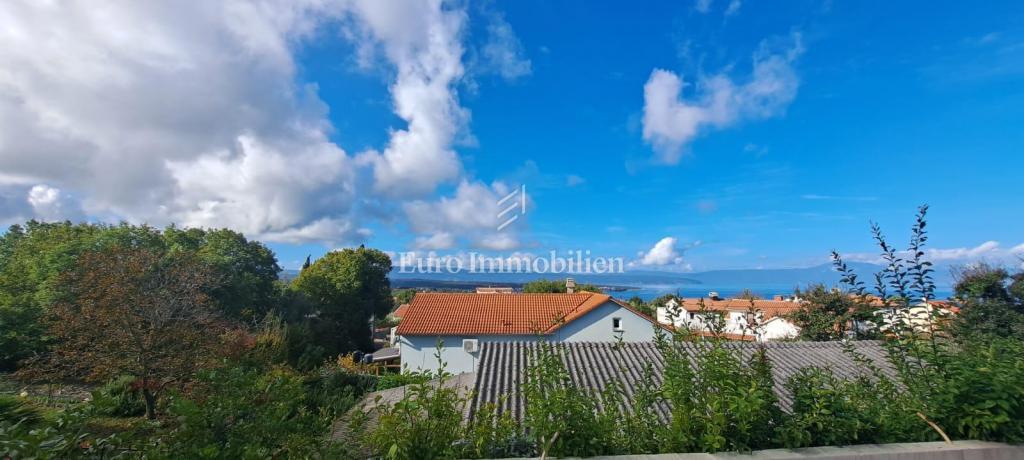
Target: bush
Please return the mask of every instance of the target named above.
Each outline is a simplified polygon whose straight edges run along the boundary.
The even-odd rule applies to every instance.
[[[203,373],[193,399],[177,398],[171,403],[170,411],[181,424],[168,435],[166,450],[170,456],[186,458],[254,458],[285,457],[302,458],[332,456],[336,448],[325,441],[325,436],[333,421],[333,416],[310,409],[303,377],[287,368],[276,368],[264,373],[244,368],[227,368]]]
[[[109,381],[98,389],[92,392],[92,399],[90,406],[93,414],[102,416],[123,417],[142,416],[145,412],[145,405],[138,387],[136,378],[132,376],[120,376]]]
[[[11,396],[0,395],[0,422],[8,422],[12,424],[20,423],[26,426],[34,425],[41,421],[43,417],[41,410],[25,399]]]
[[[430,380],[432,376],[428,373],[406,371],[399,373],[387,373],[381,376],[377,382],[376,391],[380,391],[393,388],[401,387],[406,385],[419,384]]]

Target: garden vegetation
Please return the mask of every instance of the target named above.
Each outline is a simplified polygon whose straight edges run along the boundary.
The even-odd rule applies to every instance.
[[[444,372],[373,375],[356,357],[373,345],[370,326],[412,295],[406,291],[396,303],[387,280],[391,260],[379,251],[362,247],[334,252],[308,264],[290,283],[278,279],[277,261],[267,248],[232,231],[30,222],[0,235],[0,364],[8,373],[0,376],[0,458],[476,458],[528,456],[581,456],[636,453],[748,451],[767,448],[969,439],[1024,443],[1024,276],[986,265],[963,269],[956,290],[961,313],[951,317],[915,305],[933,299],[932,267],[925,257],[927,207],[920,208],[907,251],[894,250],[877,227],[872,230],[886,264],[871,288],[834,253],[835,265],[843,275],[843,291],[813,288],[803,295],[811,301],[794,319],[803,325],[801,340],[883,339],[895,372],[881,370],[849,348],[865,370],[858,378],[842,379],[825,368],[805,368],[784,383],[792,401],[784,410],[773,388],[771,365],[763,349],[746,357],[726,343],[721,324],[711,320],[707,331],[660,332],[656,344],[667,366],[658,378],[649,367],[631,395],[614,383],[596,394],[570,378],[556,344],[541,345],[528,363],[522,388],[527,404],[521,421],[491,405],[476,409],[471,420],[463,419],[472,396],[459,391]],[[398,401],[364,397],[366,393],[403,386]],[[60,391],[80,384],[93,385],[89,398],[73,398]],[[680,343],[695,342],[697,355],[684,355]]]

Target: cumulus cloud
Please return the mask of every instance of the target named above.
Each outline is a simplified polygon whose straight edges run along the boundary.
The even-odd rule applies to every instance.
[[[485,249],[504,250],[513,249],[519,246],[514,224],[498,232],[498,228],[509,216],[498,217],[506,207],[498,204],[501,199],[515,190],[503,182],[495,182],[489,186],[482,183],[463,180],[456,189],[454,195],[442,197],[434,201],[416,200],[404,204],[403,208],[409,223],[414,232],[422,234],[454,233],[467,236],[474,246]]]
[[[74,190],[87,214],[111,214],[134,221],[196,225],[228,225],[258,237],[306,227],[326,216],[347,225],[352,173],[344,152],[326,139],[330,130],[325,107],[312,87],[296,87],[291,45],[309,36],[322,20],[336,12],[320,2],[256,2],[109,2],[99,5],[6,2],[0,10],[0,170],[15,178],[45,182],[51,189],[32,189],[33,209],[38,213],[67,214],[61,200],[48,203],[55,190]],[[326,209],[321,201],[324,192],[339,206]]]
[[[452,147],[460,133],[464,132],[470,117],[469,111],[461,106],[454,86],[464,74],[462,56],[464,51],[460,36],[466,19],[465,10],[442,7],[440,0],[401,3],[364,0],[356,3],[352,13],[356,19],[353,26],[365,49],[381,48],[386,59],[397,70],[397,77],[390,89],[395,113],[407,123],[407,128],[392,131],[388,145],[383,152],[369,151],[361,154],[361,162],[373,165],[375,191],[396,197],[416,197],[432,193],[438,184],[457,179],[461,172],[461,162]]]
[[[680,252],[677,248],[677,239],[673,237],[665,237],[657,242],[650,250],[640,254],[639,264],[646,265],[662,266],[672,264],[680,264],[683,260]]]
[[[800,34],[794,34],[788,46],[783,51],[775,51],[768,41],[763,42],[752,58],[752,74],[744,83],[738,84],[723,73],[700,77],[691,96],[686,98],[683,93],[687,85],[675,72],[655,68],[644,87],[643,137],[653,148],[659,160],[671,164],[677,163],[687,144],[703,131],[709,129],[722,129],[742,121],[767,118],[780,115],[796,96],[799,80],[791,64],[803,51]]]
[[[256,238],[289,243],[320,242],[331,246],[362,241],[370,235],[363,221],[377,211],[358,208],[367,204],[401,207],[401,200],[432,194],[439,183],[458,181],[463,167],[452,146],[471,137],[468,131],[469,112],[459,104],[456,86],[465,73],[462,62],[467,16],[464,6],[428,0],[397,3],[362,0],[236,1],[203,2],[107,2],[101,5],[6,2],[0,5],[0,221],[7,223],[30,218],[53,219],[95,216],[161,225],[173,222],[188,226],[228,226]],[[333,130],[316,86],[299,82],[294,52],[322,30],[340,31],[357,45],[361,65],[384,65],[395,112],[407,125],[392,131],[381,151],[368,150],[354,157],[330,140]],[[509,24],[496,12],[487,33],[490,52],[507,78],[528,73],[529,65]],[[434,230],[419,243],[440,248],[451,238]]]

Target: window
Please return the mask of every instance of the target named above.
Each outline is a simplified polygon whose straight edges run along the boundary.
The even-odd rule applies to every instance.
[[[621,331],[623,330],[622,325],[622,319],[618,317],[616,317],[612,319],[613,330],[616,331]]]

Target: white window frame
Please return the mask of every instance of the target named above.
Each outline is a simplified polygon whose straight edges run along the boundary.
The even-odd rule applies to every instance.
[[[620,332],[624,331],[624,329],[622,323],[622,318],[620,317],[613,317],[612,319],[612,323],[613,331],[616,332]]]

